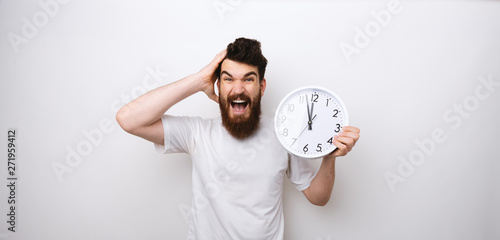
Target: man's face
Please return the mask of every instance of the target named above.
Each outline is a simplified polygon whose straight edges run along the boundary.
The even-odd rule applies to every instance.
[[[265,89],[266,85],[265,79],[259,82],[258,67],[226,59],[221,64],[221,74],[218,82],[220,107],[223,124],[232,136],[239,139],[243,139],[253,134],[258,127],[260,120],[260,101]]]

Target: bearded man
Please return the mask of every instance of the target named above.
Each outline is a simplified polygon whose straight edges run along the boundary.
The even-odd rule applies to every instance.
[[[210,64],[198,72],[180,80],[148,92],[124,106],[117,113],[117,121],[124,130],[154,143],[157,151],[163,153],[176,153],[183,152],[190,155],[193,163],[192,184],[192,205],[187,239],[284,239],[284,224],[282,200],[284,176],[286,175],[293,185],[313,204],[323,206],[329,201],[334,183],[336,157],[345,155],[352,149],[359,137],[359,128],[344,125],[342,132],[332,142],[339,148],[323,158],[319,167],[312,161],[288,154],[276,138],[270,119],[261,118],[261,100],[266,88],[265,70],[267,65],[267,59],[262,55],[260,42],[252,39],[240,38],[228,45],[226,50],[219,53]],[[199,117],[183,117],[164,115],[173,105],[199,91],[205,92],[208,97],[220,104],[221,118],[207,119]],[[215,82],[220,96],[216,95],[214,87]]]

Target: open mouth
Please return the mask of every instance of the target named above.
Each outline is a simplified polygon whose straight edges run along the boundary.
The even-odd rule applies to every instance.
[[[238,114],[243,113],[244,113],[248,105],[248,102],[244,100],[233,100],[235,101],[231,101],[231,106],[234,111],[234,113]]]

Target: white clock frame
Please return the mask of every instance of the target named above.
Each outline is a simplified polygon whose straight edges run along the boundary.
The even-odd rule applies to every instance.
[[[348,125],[348,113],[344,103],[337,94],[325,88],[316,86],[306,86],[294,90],[289,93],[283,98],[275,112],[274,121],[275,132],[280,142],[288,152],[297,156],[305,158],[317,158],[322,157],[332,152],[337,148],[332,142],[334,136],[341,132],[343,127]],[[313,106],[318,106],[315,110]],[[296,110],[295,103],[298,106]],[[320,103],[323,102],[324,106]]]

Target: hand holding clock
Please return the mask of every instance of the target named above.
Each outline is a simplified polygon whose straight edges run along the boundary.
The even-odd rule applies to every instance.
[[[338,148],[331,153],[323,157],[321,165],[316,175],[310,184],[309,188],[302,191],[308,200],[312,203],[319,206],[323,206],[327,204],[331,198],[334,182],[335,184],[335,167],[336,157],[346,155],[352,149],[359,137],[359,129],[351,126],[344,126],[343,131],[334,137],[333,144]]]
[[[344,132],[340,132],[338,135],[334,136],[333,144],[338,148],[325,157],[333,157],[344,156],[349,152],[350,152],[356,143],[360,136],[360,129],[356,127],[350,126],[345,126],[342,128]]]

